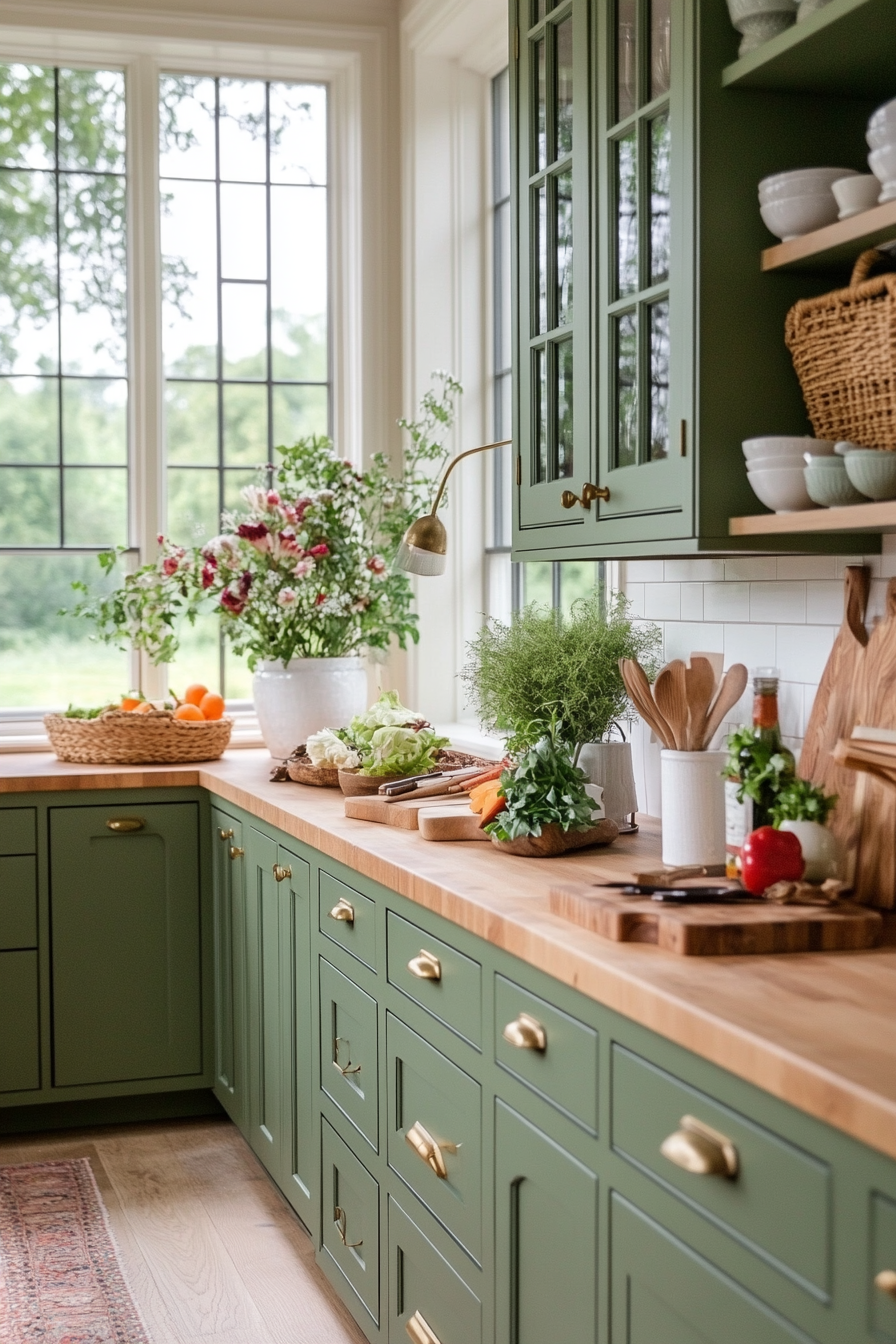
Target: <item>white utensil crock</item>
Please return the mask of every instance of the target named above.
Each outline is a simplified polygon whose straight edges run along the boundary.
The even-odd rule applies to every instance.
[[[635,785],[631,743],[627,742],[588,743],[582,747],[578,763],[592,783],[603,787],[603,804],[605,817],[618,822],[625,820],[638,810],[638,799]]]
[[[725,751],[686,752],[662,750],[661,757],[662,833],[662,860],[667,866],[704,865],[720,865],[725,863],[725,804],[722,772],[726,758]]]
[[[361,657],[294,659],[285,664],[280,661],[263,661],[253,676],[253,696],[262,736],[273,758],[285,759],[313,733],[325,728],[341,728],[367,708],[367,678]]]

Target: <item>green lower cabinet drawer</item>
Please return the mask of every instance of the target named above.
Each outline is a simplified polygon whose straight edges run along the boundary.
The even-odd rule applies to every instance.
[[[391,1196],[388,1201],[389,1277],[389,1302],[388,1344],[408,1344],[409,1338],[416,1344],[482,1344],[482,1306],[480,1300]]]
[[[610,1236],[611,1284],[611,1344],[811,1344],[808,1336],[615,1192],[611,1196]],[[561,1329],[556,1338],[567,1338]]]
[[[376,970],[376,949],[375,902],[321,868],[319,876],[319,924],[321,932],[342,947],[370,969]]]
[[[37,947],[37,896],[36,857],[27,855],[0,857],[0,950],[11,950]]]
[[[596,1344],[598,1337],[597,1267],[598,1261],[598,1177],[538,1129],[498,1100],[496,1104],[496,1341],[500,1344],[567,1344]],[[665,1336],[658,1335],[650,1344],[672,1344]]]
[[[598,1033],[593,1029],[498,974],[495,980],[495,1054],[497,1063],[595,1134],[598,1126]]]
[[[829,1296],[832,1252],[831,1171],[827,1163],[616,1044],[612,1056],[612,1148],[679,1196],[742,1244],[824,1302]],[[737,1176],[695,1174],[680,1167],[660,1152],[665,1139],[681,1131],[684,1117],[692,1117],[731,1141],[737,1153]]]
[[[482,1141],[481,1090],[478,1083],[391,1014],[387,1015],[388,1089],[388,1163],[477,1262],[481,1259],[482,1225]]]
[[[11,855],[34,854],[36,850],[36,810],[32,808],[0,808],[0,855]]]
[[[896,1344],[896,1279],[883,1277],[889,1275],[896,1275],[896,1202],[877,1191],[871,1195],[871,1269],[869,1277],[869,1285],[871,1296],[869,1313],[873,1338],[885,1344]]]
[[[40,1088],[39,980],[38,975],[38,955],[36,951],[0,951],[0,1093],[30,1090]]]
[[[387,980],[476,1048],[482,1045],[481,985],[481,965],[390,910],[387,917]]]
[[[321,1088],[348,1118],[374,1149],[378,1151],[378,1053],[376,1001],[323,958],[320,962],[320,1046]]]
[[[325,1262],[336,1271],[335,1282],[344,1281],[350,1290],[346,1297],[350,1307],[361,1307],[353,1313],[363,1322],[366,1316],[378,1326],[380,1314],[379,1285],[379,1188],[377,1182],[327,1122],[322,1117],[322,1166],[321,1249]]]

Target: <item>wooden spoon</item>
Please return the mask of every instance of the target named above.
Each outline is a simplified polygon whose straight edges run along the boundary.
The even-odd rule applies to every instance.
[[[715,687],[719,686],[722,676],[724,661],[724,655],[721,653],[706,651],[692,651],[690,661],[692,666],[695,658],[703,658],[709,662],[713,670]]]
[[[734,664],[729,668],[724,677],[714,704],[706,720],[701,749],[706,750],[729,710],[737,703],[747,686],[748,674],[746,666],[742,664]]]
[[[688,751],[701,751],[705,733],[707,714],[715,693],[716,681],[714,670],[710,661],[701,655],[691,654],[690,665],[685,669],[686,692],[689,709]]]
[[[680,751],[688,750],[688,702],[685,677],[686,667],[682,660],[676,659],[665,666],[658,675],[654,687],[654,698],[657,706],[666,721],[670,726],[676,749]]]
[[[674,749],[674,741],[671,729],[656,706],[646,674],[637,661],[629,659],[620,659],[619,665],[624,684],[638,712],[654,733],[664,747]]]

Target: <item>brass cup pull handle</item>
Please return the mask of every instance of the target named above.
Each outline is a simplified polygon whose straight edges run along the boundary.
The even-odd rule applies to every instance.
[[[437,1142],[419,1121],[406,1130],[405,1140],[411,1147],[430,1167],[439,1179],[446,1180],[448,1175],[443,1152],[454,1154],[458,1153],[458,1146],[447,1141]]]
[[[411,974],[418,978],[433,981],[440,981],[442,974],[441,963],[435,955],[421,948],[421,952],[407,963],[407,968]]]
[[[583,484],[581,497],[570,490],[564,490],[561,495],[561,504],[564,509],[571,509],[579,503],[584,510],[589,511],[592,503],[598,500],[609,503],[610,497],[610,490],[607,486],[599,487],[587,482]]]
[[[229,851],[231,860],[235,860],[244,856],[245,852],[243,848],[235,846],[231,846]]]
[[[106,828],[115,833],[130,833],[140,831],[145,827],[145,823],[143,819],[134,817],[123,817],[106,820]]]
[[[664,1140],[660,1149],[662,1155],[675,1165],[692,1174],[722,1176],[733,1180],[739,1173],[739,1155],[734,1145],[727,1137],[690,1115],[681,1118],[679,1129]]]
[[[353,926],[355,915],[354,908],[350,902],[344,898],[340,898],[336,905],[328,912],[328,917],[337,921],[341,921]]]
[[[503,1031],[503,1039],[516,1048],[532,1050],[541,1053],[547,1049],[547,1034],[544,1027],[536,1019],[525,1012],[521,1012],[514,1021],[507,1024]]]
[[[413,1344],[441,1344],[441,1342],[418,1310],[408,1319],[405,1326],[406,1332]]]
[[[231,827],[227,829],[219,829],[219,837],[222,842],[234,838],[234,831]]]
[[[273,866],[273,873],[275,880],[279,883],[292,878],[292,872],[290,867],[284,867],[275,863]]]
[[[343,1246],[349,1249],[353,1249],[358,1248],[363,1245],[363,1240],[354,1243],[348,1242],[346,1232],[346,1215],[344,1210],[337,1205],[334,1210],[334,1223]]]
[[[887,1269],[881,1271],[875,1276],[874,1283],[876,1288],[881,1292],[893,1298],[896,1298],[896,1271]]]
[[[360,1073],[361,1065],[353,1066],[350,1057],[351,1053],[350,1042],[345,1038],[338,1037],[334,1039],[333,1054],[333,1065],[343,1076],[347,1076]],[[348,1047],[349,1059],[348,1063],[343,1067],[339,1062],[339,1047],[342,1042]]]

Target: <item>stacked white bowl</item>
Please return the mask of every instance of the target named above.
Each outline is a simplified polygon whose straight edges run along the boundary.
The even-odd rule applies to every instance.
[[[834,455],[835,442],[795,436],[765,436],[745,441],[742,446],[750,485],[761,502],[777,513],[800,511],[815,507],[807,491],[804,473],[804,454],[809,453],[815,456]]]
[[[896,199],[896,98],[881,107],[872,115],[867,127],[866,138],[871,151],[868,158],[869,167],[880,182],[882,188],[879,198],[881,204]]]
[[[760,213],[768,229],[784,242],[836,222],[839,208],[832,191],[832,183],[858,174],[853,170],[838,168],[809,168],[779,173],[763,179],[759,184]]]

